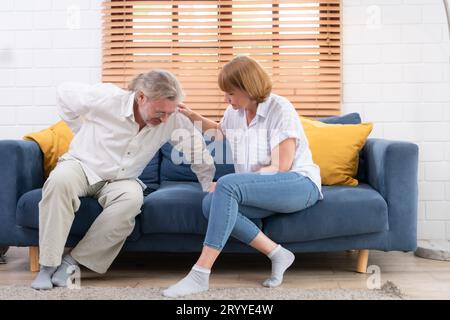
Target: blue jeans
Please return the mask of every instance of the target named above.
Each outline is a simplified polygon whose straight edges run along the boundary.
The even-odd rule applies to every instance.
[[[204,245],[220,250],[224,247],[230,235],[245,243],[249,244],[261,230],[249,219],[256,218],[264,218],[279,213],[292,213],[312,206],[319,200],[320,194],[316,185],[308,178],[296,172],[286,172],[272,174],[246,173],[229,174],[220,178],[213,193],[209,193],[203,200],[202,206],[205,217],[209,220]]]

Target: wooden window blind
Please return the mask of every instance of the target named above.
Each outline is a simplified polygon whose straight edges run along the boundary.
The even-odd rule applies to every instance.
[[[129,81],[135,74],[157,68],[169,70],[178,77],[186,94],[185,103],[205,116],[215,120],[220,119],[227,105],[217,84],[218,74],[224,64],[237,55],[247,55],[257,60],[267,70],[273,82],[273,92],[286,97],[292,102],[301,115],[320,117],[340,114],[341,83],[340,0],[242,0],[166,1],[162,0],[146,1],[112,0],[103,2],[103,49],[102,80],[126,88]]]

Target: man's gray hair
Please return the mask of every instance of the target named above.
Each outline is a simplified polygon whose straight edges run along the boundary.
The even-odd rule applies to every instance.
[[[155,69],[149,72],[137,75],[129,84],[128,89],[131,91],[142,91],[146,97],[151,100],[166,99],[173,101],[182,102],[185,96],[183,91],[179,82],[173,74],[167,71]]]

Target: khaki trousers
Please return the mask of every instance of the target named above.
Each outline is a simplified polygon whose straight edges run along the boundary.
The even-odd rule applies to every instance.
[[[74,160],[60,160],[55,168],[51,173],[44,185],[42,199],[39,204],[39,231],[40,265],[58,267],[61,263],[64,248],[76,213],[80,206],[80,197],[89,196],[96,198],[103,208],[102,212],[93,223],[84,237],[71,252],[72,257],[81,264],[98,273],[105,273],[121,249],[126,239],[134,229],[135,223],[135,218],[140,212],[143,201],[143,195],[142,188],[136,180],[123,180],[111,182],[100,182],[90,186],[80,163]]]

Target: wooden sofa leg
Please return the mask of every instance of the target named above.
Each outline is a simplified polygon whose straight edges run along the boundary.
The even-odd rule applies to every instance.
[[[39,247],[29,247],[29,259],[30,271],[33,272],[38,272],[39,270]]]
[[[369,254],[369,250],[365,250],[367,249],[363,250],[359,250],[358,252],[358,256],[357,263],[356,272],[361,273],[366,273],[367,271],[368,260]]]

